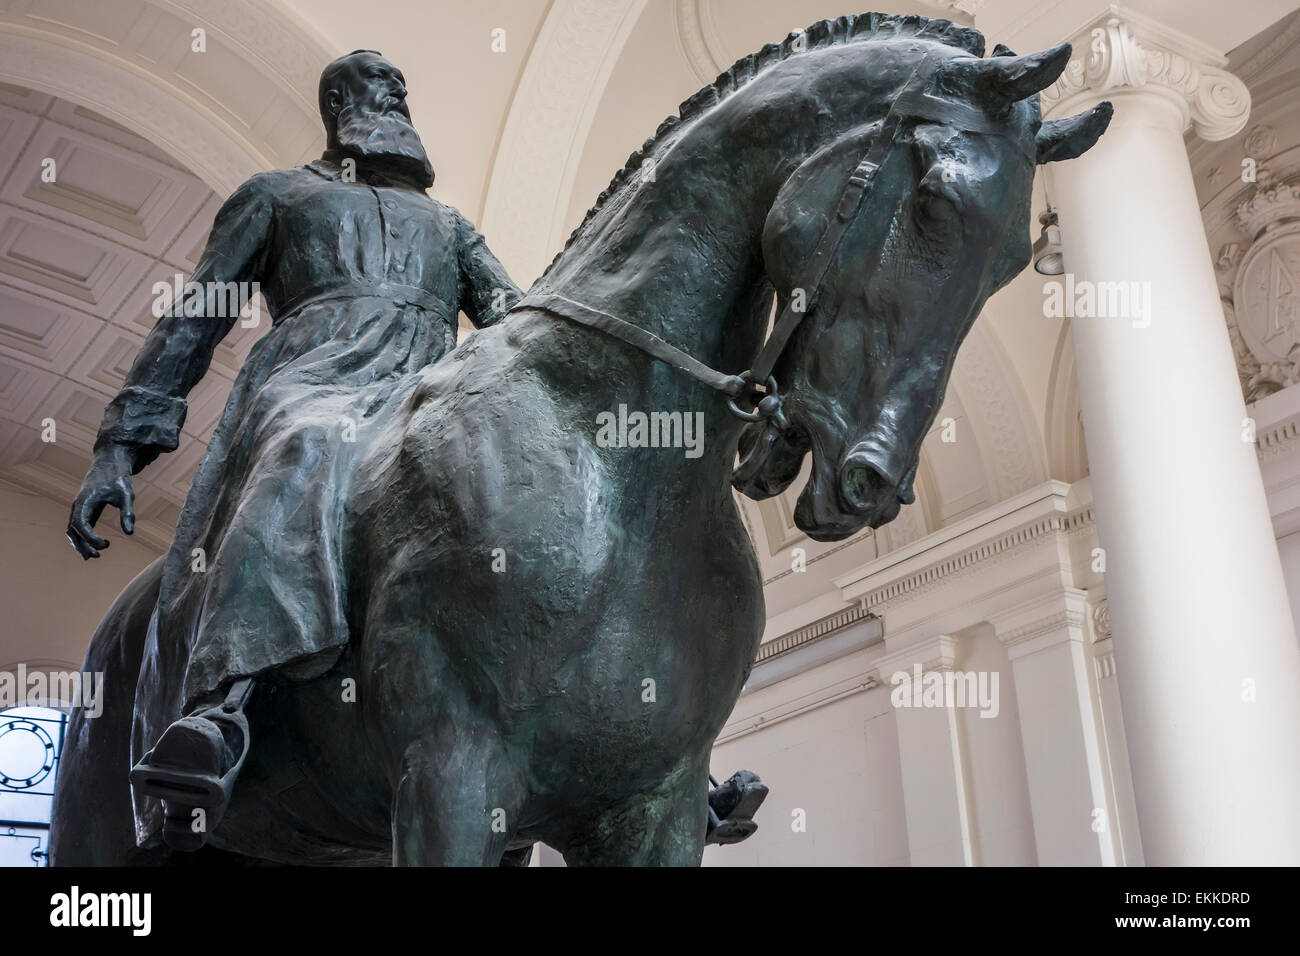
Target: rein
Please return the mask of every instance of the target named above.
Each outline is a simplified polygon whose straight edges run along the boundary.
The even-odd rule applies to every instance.
[[[835,206],[835,211],[804,266],[806,281],[797,287],[812,290],[803,309],[793,309],[793,299],[787,303],[751,368],[736,375],[719,372],[644,328],[554,292],[529,292],[514,308],[532,308],[605,333],[681,371],[727,397],[730,412],[749,423],[768,419],[782,431],[789,427],[781,410],[780,394],[772,371],[802,320],[814,308],[823,281],[843,239],[856,218],[888,151],[894,146],[907,120],[928,121],[984,134],[1008,136],[989,116],[970,106],[929,94],[921,88],[931,75],[922,69],[939,57],[933,52],[925,54],[918,62],[884,118],[881,131],[852,172]],[[754,412],[745,411],[736,404],[740,399],[756,407]]]

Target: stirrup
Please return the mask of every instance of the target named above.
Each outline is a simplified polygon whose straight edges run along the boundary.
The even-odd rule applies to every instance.
[[[132,769],[130,776],[131,785],[148,796],[192,807],[200,807],[209,812],[224,805],[230,798],[235,778],[242,767],[242,758],[219,778],[215,773],[152,765],[153,750],[150,750]]]
[[[242,746],[238,757],[224,773],[154,763],[155,748],[150,750],[132,769],[129,776],[131,785],[144,795],[163,800],[166,812],[163,834],[165,839],[174,849],[195,850],[202,846],[223,817],[230,800],[236,780],[249,752],[250,738],[247,720],[242,712],[213,708],[193,716],[206,720],[215,725],[220,733],[220,721],[229,721],[236,725],[242,735]],[[203,828],[197,832],[193,830],[192,812],[195,808],[202,810],[205,816]]]
[[[748,838],[757,830],[757,823],[752,819],[769,792],[767,787],[756,774],[742,769],[710,793],[710,797],[730,786],[733,792],[738,792],[736,805],[726,812],[725,817],[719,818],[711,799],[708,808],[708,824],[706,832],[706,844],[728,845],[738,843]]]

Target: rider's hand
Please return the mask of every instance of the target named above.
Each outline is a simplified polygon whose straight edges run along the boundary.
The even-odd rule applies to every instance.
[[[134,524],[132,470],[129,450],[120,446],[106,446],[96,452],[94,461],[72,506],[67,532],[68,539],[81,556],[86,559],[99,557],[99,550],[109,547],[108,541],[94,533],[93,528],[107,504],[112,504],[120,510],[120,522],[122,530],[129,535],[133,532]]]

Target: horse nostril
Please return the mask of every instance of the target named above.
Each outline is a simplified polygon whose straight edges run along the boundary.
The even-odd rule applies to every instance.
[[[876,506],[892,488],[893,484],[878,465],[859,453],[849,455],[840,469],[840,487],[843,498],[854,512],[865,512]]]

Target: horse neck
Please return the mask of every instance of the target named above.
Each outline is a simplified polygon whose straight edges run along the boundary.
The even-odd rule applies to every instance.
[[[772,291],[764,271],[761,240],[767,216],[789,174],[816,150],[871,114],[885,110],[881,92],[859,83],[860,67],[848,73],[805,71],[812,79],[773,102],[758,79],[715,109],[685,123],[652,149],[649,168],[643,162],[584,224],[566,250],[533,290],[557,293],[645,329],[717,371],[736,375],[751,364],[767,331]],[[709,435],[705,450],[710,480],[726,484],[743,421],[729,414],[721,394],[609,336],[569,326],[543,348],[567,357],[554,365],[564,371],[556,380],[580,419],[611,409],[611,391],[633,411],[705,410]],[[664,479],[682,456],[658,455]],[[840,102],[842,108],[828,115],[819,103]],[[692,475],[699,475],[699,462],[686,462]]]
[[[726,131],[707,129],[685,134],[655,158],[653,182],[639,172],[596,213],[537,288],[554,291],[647,330],[714,369],[729,373],[741,372],[755,354],[766,330],[772,291],[764,273],[760,243],[764,221],[783,179],[770,172],[792,159],[783,143],[769,142],[727,152],[713,141]],[[663,409],[718,399],[708,389],[678,370],[664,376],[664,367],[645,356],[637,356],[646,372],[642,382],[628,382],[628,392]],[[624,357],[632,347],[600,335],[593,348]],[[702,157],[726,157],[725,171]]]

